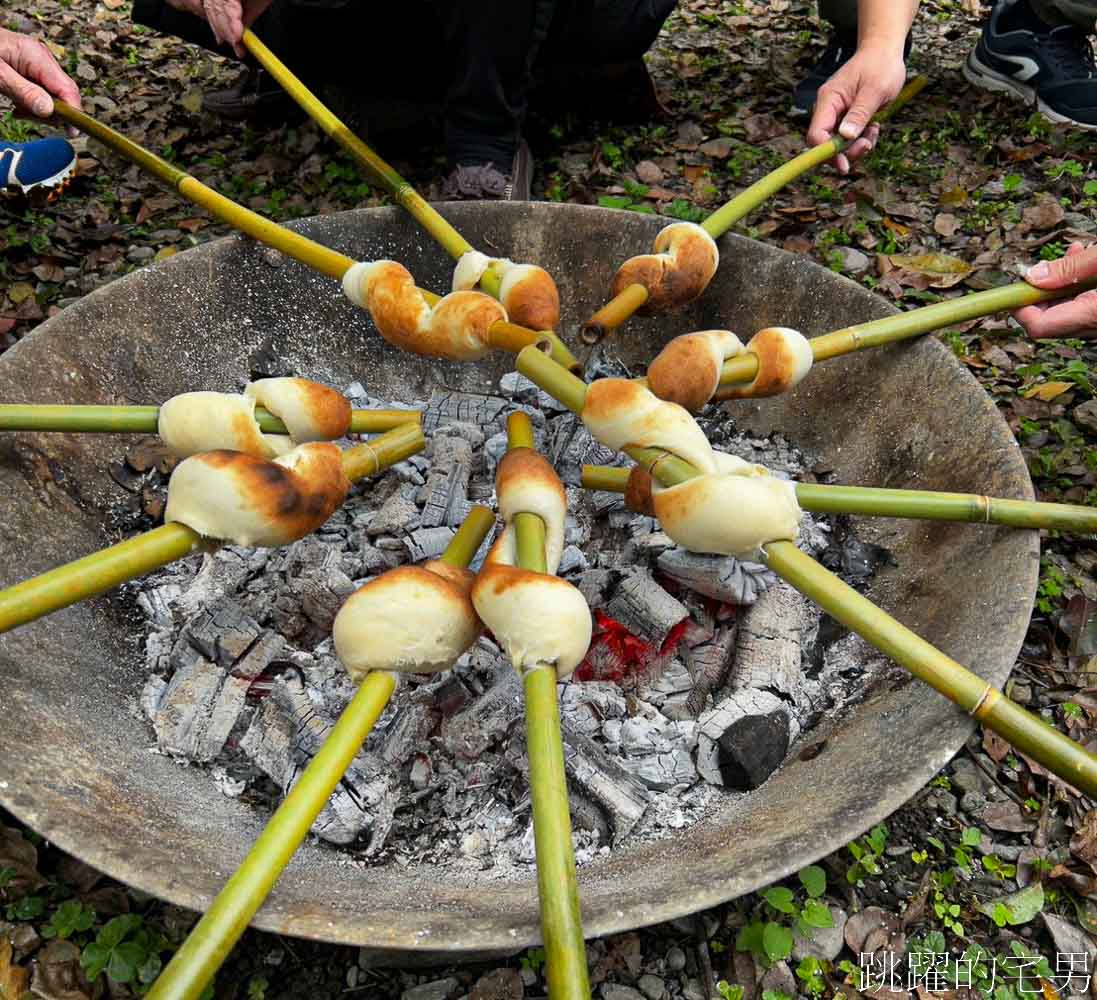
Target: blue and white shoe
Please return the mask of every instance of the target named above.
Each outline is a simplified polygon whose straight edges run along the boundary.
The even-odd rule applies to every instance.
[[[67,140],[57,136],[22,142],[11,142],[0,140],[0,188],[19,188],[24,194],[36,188],[56,188],[62,186],[73,173],[77,158],[75,150]]]

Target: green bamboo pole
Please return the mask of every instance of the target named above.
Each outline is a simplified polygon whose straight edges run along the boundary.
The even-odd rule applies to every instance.
[[[1006,698],[988,683],[932,646],[852,589],[789,541],[774,541],[763,547],[763,557],[767,566],[815,602],[832,617],[843,624],[1035,760],[1091,797],[1097,796],[1097,757]],[[579,379],[547,361],[542,354],[526,349],[518,356],[516,369],[577,413],[581,411],[586,386]],[[625,448],[626,453],[643,462],[663,485],[671,486],[699,475],[695,468],[678,458],[671,461],[659,459],[657,450]]]
[[[109,590],[179,559],[196,550],[203,543],[200,535],[182,524],[170,523],[56,568],[0,591],[0,634]],[[422,450],[426,442],[419,425],[410,423],[399,426],[386,434],[343,452],[344,472],[352,481],[369,476]]]
[[[272,816],[235,873],[230,878],[152,986],[147,996],[153,1000],[196,1000],[211,981],[275,885],[380,716],[395,689],[397,675],[388,671],[373,671],[365,679],[300,778]],[[469,564],[495,519],[489,508],[474,506],[440,559],[452,566],[463,567]]]
[[[1041,290],[1025,282],[1018,282],[952,299],[830,332],[809,340],[815,361],[822,361],[842,355],[903,340],[1000,312],[1015,310],[1025,306],[1075,295],[1084,290],[1097,287],[1097,278],[1092,278],[1066,288],[1050,290]],[[758,371],[758,360],[753,353],[745,352],[723,363],[720,380],[721,386],[752,382]],[[714,399],[727,398],[718,390]]]
[[[1088,534],[1097,533],[1097,507],[997,498],[974,494],[801,483],[795,483],[796,495],[801,508],[811,512],[1001,525],[1020,528],[1069,531]],[[587,489],[622,493],[626,491],[630,470],[626,468],[583,465],[582,484]]]
[[[713,239],[717,239],[748,214],[794,180],[844,151],[851,142],[838,135],[832,140],[806,150],[742,191],[700,223]],[[614,329],[622,324],[647,302],[648,292],[644,285],[634,284],[626,288],[592,316],[582,328],[581,339],[588,344],[596,344]],[[917,76],[908,83],[894,100],[874,116],[873,121],[879,123],[886,121],[919,93],[929,82],[925,76]]]
[[[551,664],[541,664],[526,668],[523,675],[525,698],[527,737],[542,936],[544,942],[549,995],[556,1000],[590,1000],[590,991],[581,918],[557,695],[556,670]],[[518,563],[522,568],[540,573],[547,573],[544,522],[537,514],[520,513],[515,517]],[[532,448],[535,442],[528,414],[517,412],[508,416],[508,449]]]
[[[221,221],[321,273],[340,280],[355,262],[352,258],[317,243],[291,230],[281,226],[236,203],[89,115],[61,101],[54,101],[56,114],[70,124],[93,136],[118,153],[136,163],[185,198],[205,209]],[[557,335],[551,331],[538,332],[510,324],[495,323],[491,331],[493,336],[498,333],[503,343],[514,343],[516,331],[522,331],[523,346],[549,341],[554,360],[572,370],[579,370],[581,366]],[[438,296],[420,289],[432,305],[438,301]]]
[[[0,404],[0,431],[34,431],[100,433],[157,433],[160,407],[155,405],[121,406],[34,404]],[[417,410],[352,410],[349,433],[372,433],[390,430],[407,422],[421,423],[421,412]],[[288,435],[288,430],[280,419],[261,407],[256,407],[253,414],[263,433]]]

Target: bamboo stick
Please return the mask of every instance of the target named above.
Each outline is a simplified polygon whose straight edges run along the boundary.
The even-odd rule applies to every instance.
[[[1001,525],[1020,528],[1097,533],[1097,507],[999,498],[974,494],[801,483],[795,483],[797,499],[802,509],[816,513],[829,513]],[[582,484],[586,489],[625,493],[630,470],[626,468],[583,465]]]
[[[787,541],[776,541],[763,546],[763,561],[780,576],[818,604],[829,615],[853,631],[1048,769],[1092,797],[1097,796],[1097,757],[1009,700],[991,685],[926,642]],[[579,414],[587,386],[580,380],[545,360],[543,355],[526,349],[517,357],[517,370],[553,396],[557,387],[565,392],[556,398]],[[625,448],[626,453],[648,464],[649,471],[667,487],[699,475],[694,468],[680,459],[661,460],[650,454],[656,450]]]
[[[542,933],[544,943],[549,995],[556,1000],[589,1000],[590,992],[581,919],[557,695],[556,670],[551,664],[543,664],[526,668],[523,675],[525,696],[528,753]],[[522,568],[540,573],[546,573],[544,521],[536,514],[520,513],[515,517],[518,563]],[[533,447],[534,441],[529,415],[518,411],[507,418],[508,449]]]
[[[706,218],[700,225],[716,240],[748,214],[794,180],[844,151],[851,142],[837,136],[830,141],[806,150],[742,191]],[[614,329],[622,324],[647,302],[648,294],[644,285],[634,284],[626,288],[589,319],[582,329],[580,338],[587,344],[597,344]],[[929,82],[925,76],[916,76],[908,83],[894,100],[874,116],[873,121],[879,123],[886,121],[919,93]]]
[[[1092,278],[1066,288],[1043,291],[1025,282],[1016,282],[997,288],[974,293],[827,333],[809,340],[815,361],[824,361],[838,356],[911,338],[948,326],[1029,305],[1067,297],[1097,286],[1097,278]],[[720,380],[721,386],[751,382],[759,372],[757,358],[753,353],[745,352],[723,363]],[[727,397],[718,390],[713,399],[720,400]]]
[[[170,523],[56,568],[0,591],[0,634],[104,592],[186,556],[201,546],[203,540],[198,533],[180,523]],[[426,441],[418,424],[402,424],[386,434],[343,452],[344,472],[352,481],[369,476],[422,450]]]
[[[28,431],[106,433],[134,433],[157,434],[160,407],[155,405],[123,406],[32,404],[0,404],[0,431]],[[360,410],[351,411],[350,433],[373,433],[390,430],[403,424],[421,422],[421,412],[417,410]],[[262,432],[272,434],[288,434],[288,430],[280,419],[261,407],[256,407],[253,414]]]
[[[355,263],[353,259],[269,220],[236,203],[89,115],[59,100],[54,102],[56,114],[70,124],[93,136],[118,153],[136,163],[172,188],[183,197],[204,208],[221,221],[325,275],[341,280],[346,271]],[[552,358],[571,370],[580,370],[581,366],[560,338],[551,331],[535,331],[507,324],[507,342],[513,343],[521,330],[522,346],[548,341],[551,345]],[[420,289],[432,306],[441,297]]]
[[[152,986],[147,996],[153,1000],[196,1000],[211,981],[289,863],[386,706],[396,686],[396,675],[388,671],[373,671],[364,681],[291,791],[275,811],[251,849]],[[475,506],[440,558],[455,567],[468,566],[495,519],[489,508]]]

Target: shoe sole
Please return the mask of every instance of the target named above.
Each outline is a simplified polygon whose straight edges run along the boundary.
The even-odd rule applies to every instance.
[[[1037,96],[1036,90],[988,67],[979,59],[974,50],[969,55],[963,66],[963,75],[973,85],[992,92],[1001,93],[1030,105],[1034,105],[1041,114],[1052,122],[1069,125],[1083,130],[1097,131],[1097,125],[1078,121],[1053,109]]]
[[[4,190],[11,194],[18,190],[23,196],[39,188],[57,188],[57,193],[65,187],[74,175],[76,167],[75,157],[63,170],[52,176],[28,185],[23,185],[17,181]]]

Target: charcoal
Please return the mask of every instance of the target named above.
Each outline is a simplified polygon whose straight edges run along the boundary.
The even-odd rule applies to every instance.
[[[412,532],[402,541],[411,561],[416,562],[439,557],[455,534],[455,529],[443,527],[422,528]]]
[[[466,498],[472,462],[472,451],[468,443],[460,438],[452,438],[442,436],[433,438],[433,466],[418,499],[424,504],[420,520],[421,527],[435,527],[449,523],[450,513],[455,504],[463,504]]]
[[[583,571],[576,585],[587,601],[590,607],[597,608],[604,606],[608,592],[617,574],[612,570],[604,568],[589,568]]]
[[[204,554],[199,572],[177,601],[176,610],[182,620],[186,621],[203,610],[206,606],[220,597],[235,592],[243,583],[251,572],[247,550],[239,550],[230,546],[222,546],[214,554]]]
[[[172,608],[183,592],[183,588],[179,583],[171,582],[161,586],[144,590],[137,595],[137,604],[154,626],[163,628],[170,627],[173,623]]]
[[[642,692],[643,699],[657,707],[669,718],[680,718],[698,714],[693,712],[683,714],[680,710],[685,704],[694,687],[693,677],[680,658],[675,657],[670,659],[665,668],[649,680]]]
[[[587,569],[588,563],[586,558],[581,549],[574,545],[568,545],[563,551],[559,565],[557,569],[557,574],[563,576],[572,573],[579,573]]]
[[[577,518],[573,514],[568,514],[565,519],[565,529],[564,538],[565,544],[581,547],[590,540],[590,529],[586,522]]]
[[[575,732],[587,737],[593,737],[600,732],[605,721],[611,719],[623,719],[627,713],[626,701],[618,685],[607,682],[586,682],[564,686],[559,697],[559,709],[562,722],[566,722]]]
[[[311,827],[311,831],[325,841],[338,845],[349,845],[359,838],[366,829],[370,829],[370,840],[366,853],[371,856],[382,848],[391,828],[398,796],[395,774],[385,763],[370,753],[359,753],[353,760]],[[289,791],[304,772],[304,767],[300,767],[291,782]]]
[[[425,482],[425,478],[417,466],[408,460],[394,464],[391,468],[391,472],[395,474],[402,482],[422,486]]]
[[[146,641],[146,660],[151,672],[165,675],[171,668],[171,654],[176,642],[174,634],[168,629],[150,633]]]
[[[735,653],[737,629],[732,623],[716,629],[710,641],[693,646],[685,644],[682,649],[683,658],[692,678],[693,686],[686,703],[694,717],[700,715],[707,705],[709,696],[723,686],[728,676]]]
[[[590,492],[590,500],[596,516],[608,516],[612,511],[625,508],[623,494],[601,490]]]
[[[806,600],[792,587],[782,582],[770,589],[741,617],[735,651],[735,662],[729,678],[728,689],[733,692],[756,687],[790,697],[802,681],[801,667],[803,632],[810,612]]]
[[[589,382],[602,378],[632,378],[632,373],[619,359],[607,353],[604,343],[593,350],[585,365],[584,372],[584,380]]]
[[[151,722],[155,719],[169,682],[157,674],[150,674],[142,688],[139,702],[141,708],[147,719]]]
[[[192,647],[208,659],[224,667],[229,667],[244,654],[260,635],[260,628],[238,603],[229,599],[222,599],[211,606],[203,609],[189,622],[183,634]]]
[[[445,390],[435,390],[423,412],[422,425],[424,433],[430,436],[443,425],[457,421],[485,428],[498,425],[501,430],[504,412],[508,407],[507,401],[503,398]]]
[[[294,775],[294,762],[293,757],[295,733],[294,722],[275,698],[269,696],[261,703],[240,743],[241,751],[282,790]]]
[[[698,719],[697,770],[707,782],[739,790],[747,790],[758,787],[781,763],[798,731],[786,703],[768,691],[749,689],[732,694]]]
[[[572,789],[569,789],[569,805],[572,821],[573,829],[590,831],[596,834],[599,840],[604,843],[610,842],[612,832],[605,814],[600,806],[590,798]]]
[[[379,574],[392,567],[383,551],[365,542],[358,549],[356,554],[358,561],[351,574],[353,579],[359,579]]]
[[[195,654],[180,663],[156,705],[153,726],[159,745],[168,752],[201,762],[211,761],[220,753],[228,736],[244,707],[249,682],[228,676],[222,667]]]
[[[695,725],[692,721],[676,722],[657,715],[653,718],[635,717],[606,721],[603,732],[610,746],[621,750],[620,765],[649,788],[656,790],[667,790],[673,787],[694,784],[698,777],[691,753],[695,738]]]
[[[428,739],[437,726],[440,715],[433,706],[420,702],[413,702],[399,708],[384,731],[381,746],[378,752],[379,758],[391,768],[397,768],[410,761],[416,752],[428,743]]]
[[[581,472],[583,464],[602,465],[617,465],[623,460],[618,452],[594,440],[584,424],[572,413],[552,421],[550,425],[549,438],[552,462],[563,482],[577,486],[581,484]]]
[[[676,546],[658,556],[657,564],[660,571],[676,581],[706,596],[735,605],[751,605],[775,582],[776,576],[762,565],[738,560],[734,557],[695,553]]]
[[[326,569],[321,567],[290,579],[290,588],[300,602],[302,612],[323,634],[330,631],[336,615],[348,596],[356,589],[352,581],[341,569]]]
[[[459,758],[474,759],[496,742],[505,736],[524,715],[524,699],[522,682],[516,670],[507,662],[500,660],[493,684],[483,695],[472,701],[443,725],[442,734],[444,744],[448,750]]]
[[[608,615],[621,623],[634,635],[651,645],[661,647],[671,630],[688,615],[687,609],[659,585],[646,570],[633,567],[624,577],[606,609]]]
[[[614,842],[625,838],[641,819],[650,800],[650,796],[644,785],[633,777],[594,742],[571,729],[568,725],[562,724],[561,729],[564,742],[565,769],[568,777],[586,796],[601,806],[606,814],[612,829]]]
[[[388,498],[370,520],[366,529],[366,535],[371,538],[417,528],[420,522],[420,513],[414,500],[419,488],[413,484],[406,484]]]
[[[460,438],[468,442],[471,448],[475,451],[481,448],[485,441],[485,435],[482,429],[474,424],[461,421],[454,421],[438,427],[437,434]]]
[[[553,397],[539,387],[533,382],[518,372],[508,372],[501,377],[499,384],[501,392],[518,403],[533,406],[548,413],[563,412],[566,408]]]

